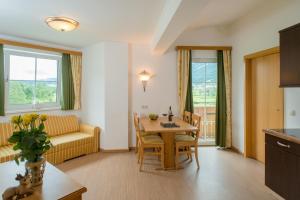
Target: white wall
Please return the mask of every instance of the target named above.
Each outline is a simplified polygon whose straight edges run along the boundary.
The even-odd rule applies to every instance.
[[[98,126],[102,129],[101,134],[100,147],[106,150],[113,149],[128,149],[128,67],[128,44],[124,43],[104,42],[89,46],[83,49],[83,69],[82,92],[82,111],[81,113],[82,121]]]
[[[104,45],[104,58],[103,58],[105,70],[105,131],[102,143],[102,148],[107,150],[112,149],[128,149],[128,44],[126,43],[109,42],[105,42]]]
[[[280,0],[273,0],[271,4],[269,2],[257,8],[246,16],[237,21],[231,28],[232,37],[231,35],[233,50],[232,54],[233,64],[233,85],[233,96],[232,100],[233,106],[233,145],[241,151],[244,152],[244,86],[245,72],[243,59],[244,55],[276,46],[279,46],[279,36],[278,31],[285,28],[300,22],[300,0],[288,0],[284,1]],[[295,88],[293,89],[285,89],[285,126],[288,128],[300,128],[300,105],[298,100],[300,99],[300,88]],[[296,110],[296,116],[290,116],[289,114],[292,110]]]
[[[222,46],[231,45],[231,41],[229,40],[229,36],[230,36],[227,29],[223,27],[204,27],[198,29],[192,30],[188,30],[184,32],[179,36],[174,44],[171,48],[172,49],[179,45],[193,45],[198,46],[196,45],[203,46]]]
[[[165,54],[160,56],[151,54],[151,50],[150,46],[144,45],[131,45],[130,52],[131,57],[130,62],[130,75],[129,73],[130,81],[130,91],[129,114],[130,118],[129,122],[130,141],[130,146],[135,146],[135,134],[133,126],[133,119],[132,121],[133,111],[141,114],[157,113],[158,114],[166,113],[171,105],[174,113],[178,113],[177,83],[177,74],[176,53],[174,50]],[[143,91],[142,83],[139,79],[138,75],[143,69],[153,74],[153,77],[150,79],[146,88],[146,92]]]
[[[82,75],[83,73],[82,80],[82,106],[81,117],[83,122],[99,126],[101,129],[101,138],[105,133],[105,73],[103,57],[103,43],[93,45],[89,46],[83,49],[83,62]]]
[[[54,110],[42,110],[40,111],[34,111],[35,114],[36,113],[40,114],[55,115],[77,115],[75,116],[80,117],[80,111],[75,110],[73,111]],[[11,117],[15,115],[17,115],[26,114],[22,112],[23,113],[18,113],[6,114],[6,116],[0,116],[0,123],[3,122],[9,122]],[[27,113],[32,113],[33,111],[31,111]]]
[[[284,112],[285,120],[284,118],[286,128],[300,128],[300,88],[288,88],[290,89],[285,89],[284,95],[285,101],[284,108]]]

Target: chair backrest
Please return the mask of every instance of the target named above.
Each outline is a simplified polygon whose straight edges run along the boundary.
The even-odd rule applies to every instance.
[[[191,115],[192,113],[188,111],[184,111],[184,113],[183,120],[188,123],[191,123]]]
[[[197,129],[195,136],[197,140],[199,137],[200,132],[201,120],[201,116],[196,114],[192,114],[191,125],[198,128]]]
[[[136,132],[136,136],[137,136],[139,140],[140,138],[140,129],[139,122],[139,118],[137,113],[134,113],[134,124]]]

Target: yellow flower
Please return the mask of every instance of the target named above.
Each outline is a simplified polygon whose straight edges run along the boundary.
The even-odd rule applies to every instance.
[[[30,115],[32,119],[33,120],[34,120],[38,119],[39,115],[35,113],[34,113],[30,114]]]
[[[22,120],[21,116],[12,116],[11,118],[11,122],[15,124],[17,124],[21,122]]]
[[[23,115],[23,123],[26,127],[27,126],[32,122],[32,118],[31,114],[27,114]]]
[[[40,120],[42,121],[46,121],[47,119],[47,115],[46,114],[42,114],[41,116],[40,114]]]

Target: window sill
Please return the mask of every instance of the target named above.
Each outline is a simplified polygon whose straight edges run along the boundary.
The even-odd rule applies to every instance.
[[[37,112],[48,111],[61,110],[61,107],[50,107],[48,108],[44,107],[46,108],[32,109],[27,109],[15,110],[7,111],[6,114],[15,114],[24,113],[33,112]]]

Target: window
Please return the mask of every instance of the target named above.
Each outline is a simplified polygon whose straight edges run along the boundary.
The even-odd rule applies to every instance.
[[[16,49],[4,48],[5,56],[6,89],[6,107],[8,112],[12,112],[43,109],[44,108],[55,108],[59,107],[60,93],[60,72],[61,56],[54,54],[47,54],[39,52],[25,51]]]
[[[215,119],[216,105],[217,83],[217,66],[216,59],[193,59],[192,66],[192,82],[193,92],[194,112],[200,114],[202,118],[201,127],[200,144],[215,144]]]

